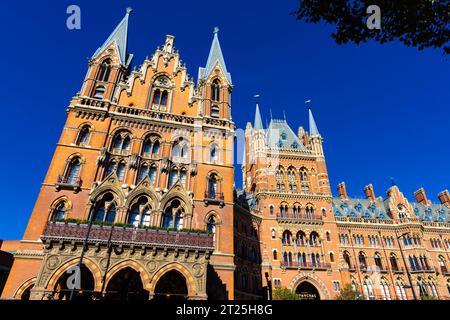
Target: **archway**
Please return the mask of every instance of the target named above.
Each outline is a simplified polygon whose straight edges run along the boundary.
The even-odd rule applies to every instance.
[[[23,292],[20,297],[21,300],[26,300],[26,301],[30,300],[31,289],[32,290],[34,286],[34,284],[33,284],[29,286],[23,291]]]
[[[149,294],[147,290],[145,290],[141,279],[140,273],[132,268],[127,267],[115,273],[109,282],[106,289],[105,300],[121,300],[125,301],[134,300],[148,300]]]
[[[314,285],[307,281],[305,281],[300,283],[297,287],[295,291],[300,297],[301,299],[306,300],[320,300],[320,294],[318,290]]]
[[[188,295],[188,290],[186,282],[186,278],[179,272],[175,270],[170,270],[161,277],[157,283],[154,291],[155,297],[153,298],[160,300],[185,300]]]
[[[95,281],[92,272],[83,264],[80,271],[80,287],[73,290],[74,294],[73,296],[73,300],[91,300],[94,292]],[[53,293],[53,299],[60,300],[69,300],[73,289],[69,289],[68,283],[72,283],[72,280],[75,275],[74,271],[70,272],[64,272],[59,278],[55,285]]]

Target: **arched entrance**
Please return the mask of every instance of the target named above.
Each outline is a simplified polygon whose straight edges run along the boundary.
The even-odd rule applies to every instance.
[[[147,290],[145,290],[141,279],[140,273],[132,268],[127,267],[117,272],[113,277],[112,277],[107,286],[106,290],[105,299],[108,300],[121,300],[125,301],[136,300],[148,300],[149,294]]]
[[[307,281],[302,281],[297,287],[295,291],[300,297],[301,299],[306,300],[320,300],[320,295],[318,289],[311,283]]]
[[[80,288],[74,290],[73,300],[91,300],[93,294],[95,282],[94,278],[90,270],[83,264],[80,271]],[[74,278],[74,274],[75,275],[73,271],[71,272],[64,272],[60,277],[56,283],[52,296],[53,299],[60,300],[69,300],[71,295],[72,289],[69,289],[68,284],[74,282],[69,280]]]
[[[26,300],[26,301],[30,300],[31,289],[32,290],[34,286],[34,284],[33,284],[29,286],[25,289],[20,297],[21,300]]]
[[[154,299],[163,300],[185,300],[188,295],[188,290],[185,277],[178,271],[174,270],[170,270],[162,276],[156,284],[154,293],[155,295]]]

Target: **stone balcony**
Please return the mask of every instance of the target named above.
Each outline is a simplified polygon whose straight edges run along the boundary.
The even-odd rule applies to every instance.
[[[92,243],[100,245],[110,243],[116,245],[143,247],[159,247],[179,249],[185,249],[204,251],[213,251],[213,238],[211,234],[207,234],[184,231],[175,231],[133,228],[126,227],[93,225],[88,235],[89,228],[87,224],[82,224],[58,222],[48,222],[44,232],[41,237],[44,243],[59,242],[73,242],[78,243],[83,242],[88,238],[88,243]]]

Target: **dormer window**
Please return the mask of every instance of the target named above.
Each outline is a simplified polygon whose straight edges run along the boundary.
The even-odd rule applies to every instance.
[[[281,135],[281,138],[284,142],[287,138],[287,135],[284,131]]]
[[[294,149],[298,149],[299,146],[297,142],[293,142],[295,143],[292,143],[292,148]]]
[[[169,94],[172,88],[170,80],[164,76],[159,76],[155,81],[153,85],[153,96],[151,102],[151,108],[154,110],[167,111],[167,107],[169,103]]]

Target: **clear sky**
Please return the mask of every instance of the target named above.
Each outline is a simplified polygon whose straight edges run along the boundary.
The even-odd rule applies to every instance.
[[[432,202],[437,202],[437,192],[450,187],[450,125],[450,62],[437,50],[420,51],[395,43],[381,45],[374,43],[339,46],[329,37],[332,26],[306,24],[296,21],[290,14],[295,8],[297,1],[164,1],[57,1],[43,0],[27,3],[20,1],[4,3],[0,11],[1,48],[0,52],[3,74],[0,80],[2,90],[3,148],[0,164],[3,169],[0,187],[0,239],[19,239],[23,234],[66,118],[66,110],[71,98],[79,90],[87,68],[87,60],[104,41],[124,15],[127,5],[135,9],[130,18],[128,50],[135,55],[134,64],[138,65],[163,42],[166,34],[176,35],[175,46],[179,49],[191,75],[197,77],[198,67],[205,65],[215,26],[220,28],[219,36],[227,67],[232,76],[235,87],[233,93],[233,117],[238,127],[245,128],[245,124],[254,117],[254,93],[261,93],[260,104],[264,124],[271,108],[275,118],[283,118],[283,109],[294,133],[300,125],[307,127],[307,111],[304,105],[306,99],[313,98],[313,110],[319,130],[324,138],[324,146],[333,193],[338,183],[346,180],[349,196],[363,196],[363,186],[373,182],[376,194],[384,196],[392,176],[406,196],[411,199],[414,191],[423,186]],[[81,30],[67,30],[66,25],[66,7],[75,3],[81,7]],[[240,170],[236,170],[236,185],[241,186]]]

